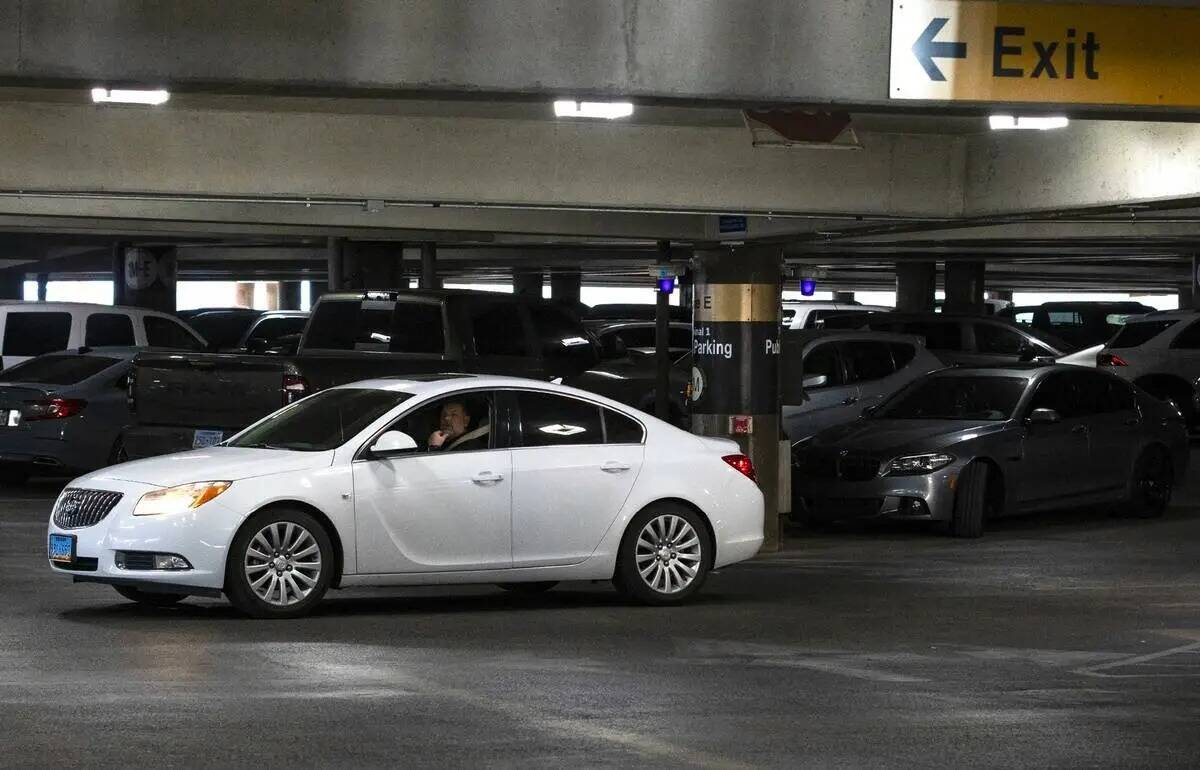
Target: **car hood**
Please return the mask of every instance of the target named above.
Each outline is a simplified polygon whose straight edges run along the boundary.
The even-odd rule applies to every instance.
[[[164,487],[201,481],[230,481],[329,466],[332,460],[332,452],[305,452],[254,448],[212,447],[134,461],[102,469],[85,476],[80,481],[91,479],[129,481]]]
[[[805,444],[805,448],[834,448],[876,453],[896,453],[937,451],[961,442],[1000,432],[1006,428],[1007,422],[987,422],[963,420],[908,420],[863,419],[850,423],[830,428],[817,434]]]

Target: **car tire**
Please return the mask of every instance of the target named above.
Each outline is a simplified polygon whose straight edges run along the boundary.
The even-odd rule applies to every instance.
[[[683,504],[663,502],[650,505],[633,517],[620,543],[613,581],[618,591],[630,598],[648,605],[669,605],[682,604],[696,595],[702,587],[713,564],[714,548],[701,516]]]
[[[1153,518],[1162,516],[1169,504],[1173,490],[1174,474],[1169,453],[1159,447],[1151,447],[1142,452],[1135,464],[1130,495],[1133,514],[1139,518]]]
[[[497,584],[500,589],[514,593],[531,595],[544,593],[552,589],[557,586],[559,581],[539,581],[535,582],[503,583]]]
[[[336,560],[330,536],[323,525],[309,513],[294,508],[278,507],[259,511],[247,519],[233,539],[226,561],[225,593],[233,605],[244,614],[257,618],[293,618],[305,615],[321,600],[332,581]]]
[[[132,586],[114,585],[116,592],[125,598],[136,603],[159,607],[173,606],[186,598],[188,594],[168,593],[162,593],[143,590]]]
[[[989,468],[981,462],[971,462],[958,476],[949,531],[953,536],[963,538],[979,538],[983,535],[984,520],[988,499]]]

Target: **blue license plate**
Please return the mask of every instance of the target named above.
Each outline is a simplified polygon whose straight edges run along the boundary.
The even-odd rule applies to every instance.
[[[54,534],[49,535],[48,552],[49,560],[53,562],[70,564],[75,560],[76,536],[72,535]]]
[[[223,440],[223,432],[219,430],[194,430],[193,448],[205,448],[210,447],[219,443]]]

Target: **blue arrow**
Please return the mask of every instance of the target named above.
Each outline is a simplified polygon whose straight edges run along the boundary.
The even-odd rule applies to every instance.
[[[965,59],[967,55],[967,44],[960,42],[935,42],[935,38],[947,23],[949,18],[933,18],[912,47],[912,51],[930,79],[934,81],[946,81],[945,76],[934,61],[935,58],[942,58]]]

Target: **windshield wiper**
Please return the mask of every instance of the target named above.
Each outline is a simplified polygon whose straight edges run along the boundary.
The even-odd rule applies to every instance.
[[[273,450],[281,450],[288,451],[290,448],[280,445],[272,444],[264,442],[257,442],[259,443],[242,444],[236,445],[240,448],[261,448]]]

